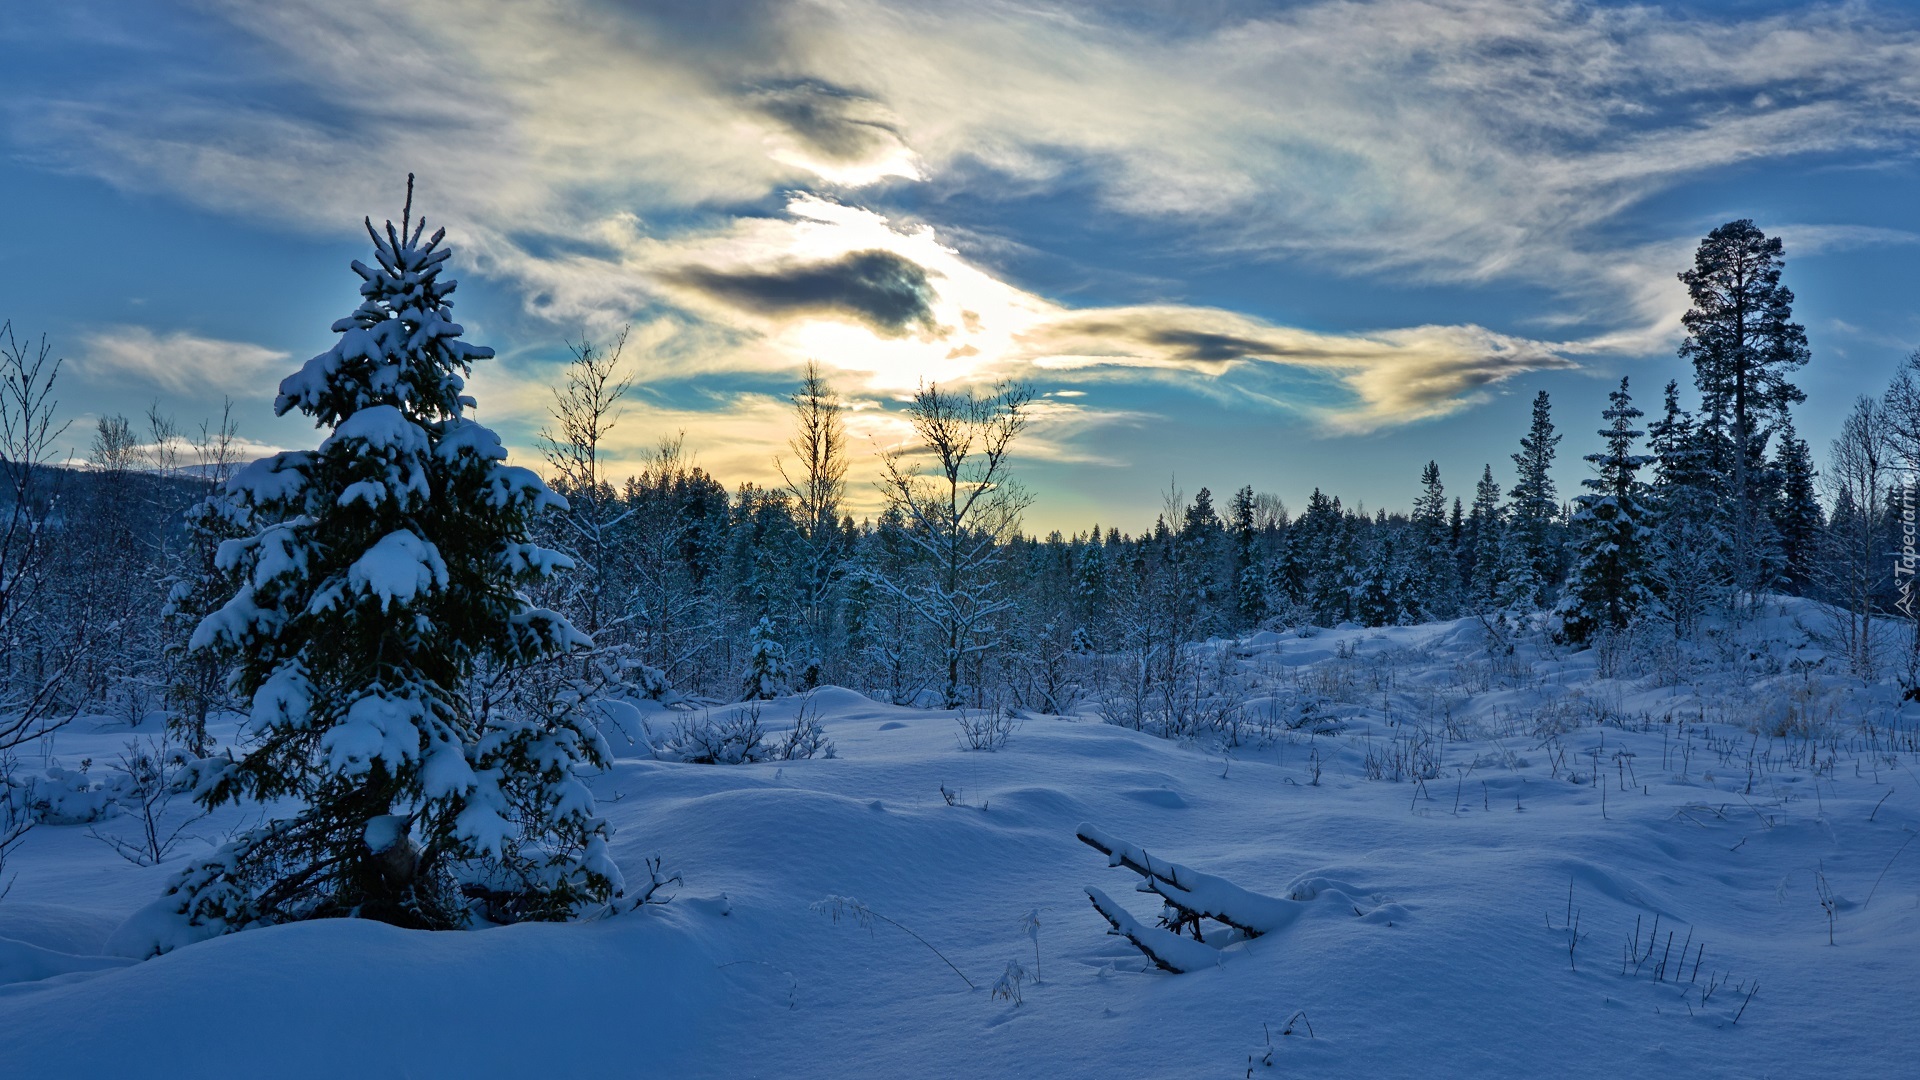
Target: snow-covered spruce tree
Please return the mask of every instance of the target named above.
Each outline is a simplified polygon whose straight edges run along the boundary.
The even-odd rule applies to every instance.
[[[1677,383],[1670,381],[1665,388],[1662,417],[1648,426],[1650,441],[1659,472],[1650,492],[1654,521],[1650,556],[1651,582],[1677,638],[1690,638],[1704,613],[1725,600],[1731,581],[1731,547],[1723,520],[1727,503],[1716,494],[1722,478],[1714,463],[1710,432],[1702,431],[1678,402]]]
[[[1550,400],[1547,391],[1539,391],[1534,401],[1529,431],[1521,442],[1521,451],[1512,455],[1517,475],[1508,512],[1508,539],[1512,542],[1504,558],[1504,576],[1509,582],[1504,592],[1509,601],[1532,606],[1542,601],[1557,577],[1559,553],[1554,534],[1559,507],[1551,471],[1556,448],[1562,437],[1556,434],[1550,416]]]
[[[1371,627],[1394,625],[1405,611],[1401,600],[1408,592],[1398,587],[1403,581],[1392,535],[1386,535],[1379,539],[1360,571],[1360,580],[1349,586],[1356,616],[1361,623]]]
[[[1501,534],[1493,598],[1497,606],[1521,612],[1535,611],[1541,608],[1545,586],[1537,575],[1534,553],[1526,541],[1526,535],[1518,529],[1509,528]]]
[[[1202,486],[1191,503],[1181,512],[1179,530],[1172,538],[1167,565],[1173,602],[1174,625],[1182,628],[1178,641],[1204,640],[1219,629],[1220,603],[1225,592],[1217,575],[1227,538],[1223,524],[1213,506],[1210,490]]]
[[[1303,566],[1300,552],[1304,545],[1302,530],[1296,524],[1281,534],[1274,556],[1264,569],[1264,583],[1268,609],[1284,619],[1299,619],[1299,609],[1305,602],[1307,568]]]
[[[1416,500],[1412,518],[1412,535],[1408,549],[1404,554],[1414,585],[1414,595],[1408,603],[1424,620],[1453,618],[1456,612],[1456,568],[1453,537],[1447,519],[1447,503],[1437,462],[1430,460],[1423,469],[1421,476],[1422,493]]]
[[[1256,496],[1251,486],[1243,486],[1235,495],[1230,504],[1229,531],[1232,554],[1232,582],[1235,631],[1258,626],[1268,613],[1265,574],[1259,558],[1259,531],[1256,521]]]
[[[1500,504],[1501,488],[1491,475],[1490,465],[1485,465],[1468,518],[1467,526],[1470,567],[1467,573],[1466,589],[1471,611],[1485,611],[1495,604],[1500,582],[1501,556],[1505,531],[1504,511]]]
[[[761,616],[749,632],[747,665],[743,674],[739,701],[771,700],[792,693],[792,678],[788,665],[786,650],[777,637],[770,617]]]
[[[1574,562],[1560,606],[1566,638],[1583,643],[1599,632],[1625,629],[1636,614],[1655,601],[1648,582],[1646,549],[1651,536],[1650,513],[1642,501],[1638,470],[1654,459],[1633,452],[1633,443],[1644,434],[1632,425],[1643,413],[1632,405],[1626,377],[1610,396],[1610,407],[1601,414],[1610,424],[1599,433],[1606,439],[1606,451],[1585,456],[1598,474],[1581,481],[1589,493],[1578,496],[1573,520]]]
[[[1816,487],[1817,473],[1814,469],[1808,443],[1798,437],[1791,423],[1782,424],[1781,436],[1776,448],[1775,469],[1781,479],[1772,511],[1774,528],[1781,540],[1784,586],[1797,595],[1806,594],[1814,576],[1821,533],[1825,522]]]
[[[1076,623],[1074,634],[1075,651],[1096,652],[1108,638],[1111,608],[1111,569],[1097,523],[1089,539],[1076,547],[1075,568],[1070,597],[1071,611]]]
[[[205,757],[211,750],[206,725],[210,712],[224,704],[225,664],[209,650],[191,650],[187,647],[198,624],[231,596],[239,583],[233,570],[222,567],[219,551],[225,542],[250,536],[255,526],[250,512],[231,497],[225,486],[238,462],[237,437],[229,403],[218,428],[206,427],[198,444],[198,472],[207,492],[181,515],[185,536],[169,578],[169,593],[160,613],[170,632],[167,650],[177,658],[167,691],[172,705],[167,727],[194,757]]]
[[[476,717],[463,687],[478,664],[525,664],[587,647],[591,641],[556,613],[532,607],[520,587],[568,566],[564,557],[526,541],[535,514],[565,505],[528,469],[510,466],[495,433],[464,417],[463,374],[492,351],[463,342],[448,309],[455,283],[440,276],[450,252],[411,217],[411,177],[402,226],[371,227],[377,265],[353,263],[364,302],[335,325],[338,342],[281,383],[275,412],[302,411],[333,432],[315,450],[278,453],[241,469],[228,489],[265,526],[251,537],[222,545],[221,559],[243,582],[234,597],[195,630],[193,647],[216,650],[236,663],[233,685],[253,702],[243,755],[204,767],[195,798],[209,808],[244,799],[268,804],[270,817],[176,876],[163,903],[188,923],[159,947],[258,925],[332,916],[367,917],[411,927],[452,928],[469,922],[460,886],[473,882],[497,912],[504,890],[515,918],[554,919],[620,894],[622,882],[604,844],[609,831],[576,769],[603,764],[608,749],[577,702],[529,713]]]

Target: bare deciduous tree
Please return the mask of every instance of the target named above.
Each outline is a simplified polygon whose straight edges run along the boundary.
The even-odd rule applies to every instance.
[[[565,534],[559,542],[576,563],[567,583],[579,627],[591,634],[599,632],[608,618],[609,551],[615,531],[630,512],[621,510],[614,487],[603,477],[600,459],[602,445],[619,420],[621,401],[632,387],[632,375],[621,373],[621,359],[630,331],[623,328],[609,348],[601,349],[588,339],[568,346],[573,356],[557,387],[549,410],[554,425],[540,432],[541,447],[552,473],[553,487],[569,501],[567,512],[557,516]]]
[[[832,598],[847,556],[839,518],[845,494],[848,463],[842,401],[826,381],[817,363],[808,361],[800,389],[790,397],[797,430],[788,445],[797,460],[790,473],[785,462],[775,461],[796,509],[798,531],[805,546],[807,563],[803,577],[806,592],[799,605],[802,630],[810,655],[805,658],[817,678],[819,665],[827,658],[833,615]]]
[[[1831,548],[1825,571],[1827,594],[1836,607],[1835,623],[1840,642],[1855,673],[1871,678],[1876,665],[1873,629],[1877,593],[1892,567],[1885,559],[1885,499],[1890,476],[1888,453],[1890,432],[1886,413],[1872,397],[1860,395],[1833,443],[1826,482],[1835,503],[1830,528]]]
[[[62,687],[84,653],[88,630],[84,609],[61,634],[36,617],[48,567],[50,522],[56,499],[50,467],[57,443],[69,425],[54,418],[57,402],[51,394],[62,362],[52,357],[47,340],[20,342],[10,321],[0,324],[0,484],[7,502],[0,525],[0,753],[61,727],[74,713],[63,701]]]
[[[953,393],[930,383],[916,393],[907,413],[920,445],[890,452],[883,461],[882,492],[901,518],[903,535],[921,554],[925,572],[905,580],[884,579],[878,584],[910,605],[933,633],[944,674],[943,701],[948,709],[964,704],[960,674],[965,660],[990,648],[991,621],[1014,605],[992,571],[1032,497],[1011,482],[1009,452],[1014,439],[1025,429],[1034,392],[1024,385],[1002,384],[986,396]]]

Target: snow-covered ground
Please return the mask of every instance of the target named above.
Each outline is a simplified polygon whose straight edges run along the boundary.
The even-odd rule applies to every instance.
[[[630,883],[656,854],[685,879],[672,903],[602,920],[432,935],[352,920],[242,932],[138,963],[105,955],[114,932],[200,844],[155,867],[133,867],[78,825],[38,827],[10,862],[16,881],[0,913],[0,1076],[659,1076],[663,1077],[1254,1076],[1906,1076],[1920,1063],[1920,844],[1920,708],[1829,670],[1812,638],[1823,628],[1813,607],[1795,602],[1686,656],[1643,649],[1600,678],[1595,652],[1558,652],[1536,640],[1495,659],[1479,622],[1252,638],[1229,646],[1266,687],[1246,712],[1292,722],[1223,751],[1216,740],[1173,742],[1080,716],[1026,718],[1001,751],[962,750],[952,714],[879,705],[842,689],[816,693],[835,757],[727,767],[659,762],[629,748],[597,785]],[[1088,904],[1085,886],[1101,889],[1150,925],[1159,905],[1074,834],[1082,822],[1166,860],[1302,906],[1279,930],[1221,947],[1217,966],[1175,976],[1155,969]],[[82,720],[22,760],[24,772],[110,759],[130,737],[126,726]],[[1026,970],[1018,1004],[992,992],[1012,961]],[[230,810],[191,828],[212,837],[244,820]],[[797,700],[767,705],[767,721],[791,720]]]

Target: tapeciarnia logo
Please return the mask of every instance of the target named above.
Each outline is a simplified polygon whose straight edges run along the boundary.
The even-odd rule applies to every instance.
[[[1901,539],[1900,550],[1895,560],[1894,571],[1899,596],[1896,607],[1910,619],[1915,617],[1914,594],[1916,563],[1916,488],[1920,488],[1920,469],[1915,468],[1916,462],[1909,462],[1909,476],[1914,478],[1900,484],[1901,516]]]

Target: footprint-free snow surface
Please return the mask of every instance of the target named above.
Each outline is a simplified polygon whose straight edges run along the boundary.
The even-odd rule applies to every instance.
[[[1246,722],[1231,747],[1217,734],[1181,741],[1106,723],[1091,703],[1069,717],[1026,715],[1003,750],[962,750],[951,713],[879,705],[844,689],[816,692],[835,757],[724,767],[660,762],[615,736],[621,759],[596,782],[630,883],[656,854],[685,880],[670,904],[586,922],[433,934],[344,919],[245,932],[141,962],[111,955],[116,930],[206,843],[191,840],[159,867],[134,867],[87,833],[127,829],[126,817],[36,828],[10,862],[13,890],[0,904],[0,1076],[1242,1077],[1910,1076],[1920,1055],[1920,787],[1920,708],[1839,671],[1818,649],[1819,611],[1794,602],[1683,650],[1651,643],[1611,656],[1557,650],[1537,639],[1505,657],[1476,620],[1388,630],[1344,629],[1225,642]],[[1274,897],[1274,928],[1252,939],[1211,921],[1182,975],[1159,970],[1088,903],[1090,886],[1151,930],[1161,905],[1075,834],[1082,824],[1195,874],[1218,894]],[[136,731],[83,719],[23,756],[17,775],[54,776],[84,813],[89,782]],[[243,819],[229,810],[189,829],[214,838]],[[767,703],[763,722],[791,721],[799,700]]]

